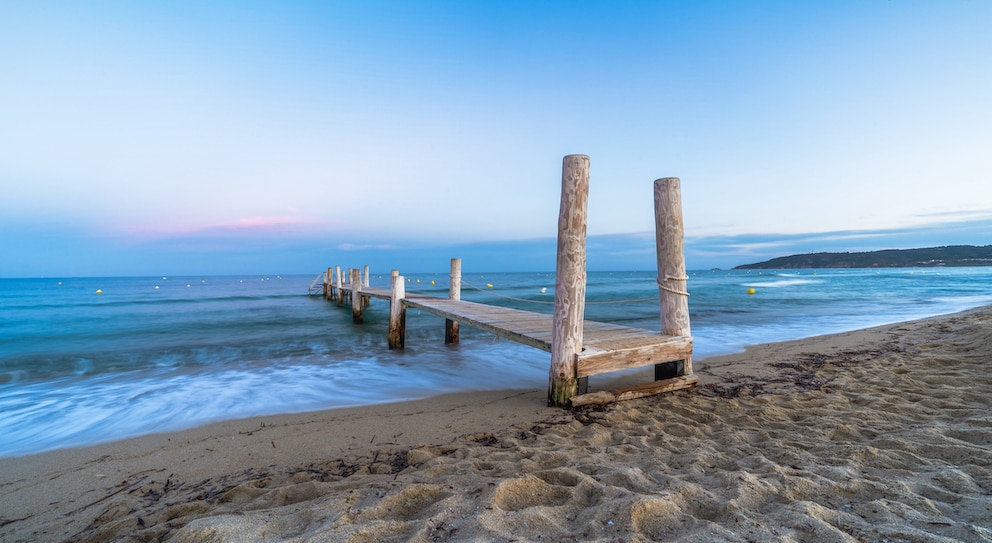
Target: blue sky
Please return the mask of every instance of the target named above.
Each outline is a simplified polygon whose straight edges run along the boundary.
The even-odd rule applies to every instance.
[[[230,273],[317,273],[331,263],[424,271],[445,270],[450,256],[461,256],[467,270],[552,270],[562,156],[578,152],[591,156],[589,269],[653,268],[653,179],[675,175],[682,179],[687,261],[690,268],[727,267],[793,253],[992,243],[992,3],[983,1],[731,2],[40,2],[0,3],[0,276],[131,275]]]

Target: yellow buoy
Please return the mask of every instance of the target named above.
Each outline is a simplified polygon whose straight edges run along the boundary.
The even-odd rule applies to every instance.
[[[747,293],[749,295],[754,295],[756,291],[755,290],[754,288],[748,288]]]
[[[493,289],[493,285],[491,283],[487,283],[487,287],[491,289],[492,287]]]
[[[97,289],[95,293],[97,294],[101,294],[103,293],[102,289]]]
[[[431,280],[431,285],[433,286],[435,285],[435,281],[433,280]]]

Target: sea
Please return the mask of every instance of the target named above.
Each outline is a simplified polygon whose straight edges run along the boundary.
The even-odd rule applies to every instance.
[[[353,323],[351,309],[308,294],[314,275],[245,275],[225,276],[0,279],[0,457],[10,457],[192,427],[222,420],[426,398],[447,392],[546,387],[550,354],[462,325],[459,345],[444,345],[444,319],[409,309],[405,350],[387,349],[388,301],[372,300],[362,324]],[[704,368],[708,357],[742,351],[746,346],[840,332],[954,312],[992,303],[992,267],[949,268],[746,271],[710,270],[690,271],[688,285],[695,368]],[[585,318],[660,331],[655,272],[589,272]],[[464,273],[462,299],[541,312],[552,313],[555,284],[553,273]],[[448,270],[436,273],[406,274],[408,292],[447,297]],[[389,288],[389,274],[371,274],[372,287]]]

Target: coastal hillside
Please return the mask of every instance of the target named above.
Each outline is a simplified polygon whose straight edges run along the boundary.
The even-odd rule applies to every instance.
[[[992,266],[992,245],[981,246],[960,245],[928,248],[835,253],[826,252],[802,254],[781,257],[762,262],[737,266],[733,269],[797,269],[820,268],[885,268],[908,267],[931,267]]]

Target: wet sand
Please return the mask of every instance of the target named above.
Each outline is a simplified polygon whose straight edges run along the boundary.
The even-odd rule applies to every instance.
[[[744,353],[694,362],[702,385],[694,389],[606,406],[568,411],[547,407],[544,383],[530,390],[454,394],[422,401],[224,422],[177,433],[153,435],[96,446],[0,460],[0,541],[147,541],[196,542],[242,541],[343,542],[426,541],[992,541],[992,307],[832,336],[752,347]]]

